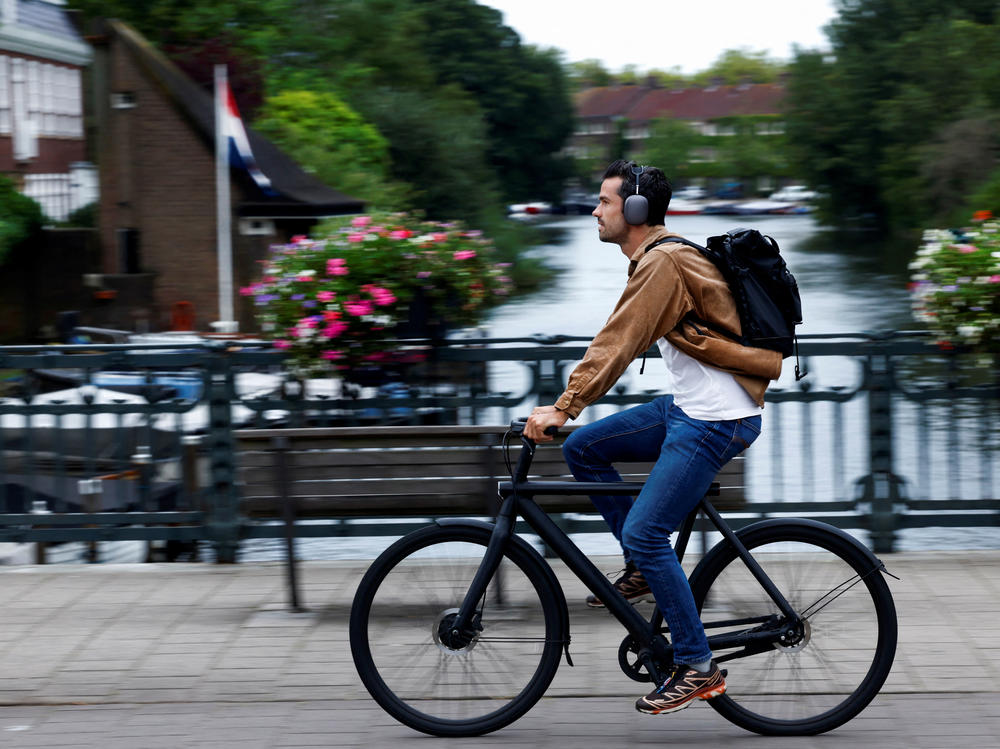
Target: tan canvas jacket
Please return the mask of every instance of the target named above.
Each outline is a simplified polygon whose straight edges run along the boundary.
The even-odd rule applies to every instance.
[[[652,227],[630,260],[626,286],[610,317],[589,346],[583,360],[570,375],[566,389],[554,405],[573,418],[610,389],[632,361],[663,336],[679,350],[704,363],[733,374],[754,400],[762,407],[764,393],[770,381],[781,376],[782,355],[775,351],[744,346],[710,330],[682,320],[691,309],[698,317],[735,332],[741,331],[738,313],[728,285],[715,265],[694,248],[680,243],[665,243],[647,250],[657,240],[676,235],[662,226]]]

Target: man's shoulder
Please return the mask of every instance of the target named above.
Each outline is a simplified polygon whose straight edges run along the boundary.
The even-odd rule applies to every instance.
[[[686,264],[693,262],[700,264],[700,260],[707,260],[698,249],[689,244],[685,243],[684,238],[679,235],[669,235],[658,240],[646,248],[645,256],[657,257],[662,260],[669,257],[677,264]]]

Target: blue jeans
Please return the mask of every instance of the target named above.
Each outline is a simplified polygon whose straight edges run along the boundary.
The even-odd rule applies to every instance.
[[[625,559],[634,563],[643,574],[671,631],[675,662],[686,664],[708,661],[712,656],[688,582],[668,538],[705,494],[721,466],[748,447],[760,433],[760,416],[724,421],[704,421],[691,418],[673,403],[673,396],[665,396],[593,422],[569,434],[562,451],[575,478],[581,481],[622,481],[612,464],[621,461],[656,461],[642,491],[635,500],[627,496],[591,496],[594,506],[600,511],[623,548]]]

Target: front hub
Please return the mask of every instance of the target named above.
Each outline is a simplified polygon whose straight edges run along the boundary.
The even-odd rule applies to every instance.
[[[456,655],[469,652],[474,648],[478,641],[481,629],[467,628],[461,631],[454,627],[459,611],[458,607],[442,611],[432,624],[432,633],[435,644],[443,652],[450,655]]]

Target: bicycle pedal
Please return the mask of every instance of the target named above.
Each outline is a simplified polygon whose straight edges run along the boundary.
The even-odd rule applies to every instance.
[[[728,669],[720,669],[720,672],[723,678],[726,678],[728,675]]]

